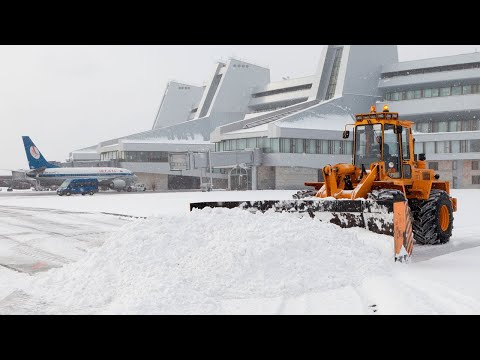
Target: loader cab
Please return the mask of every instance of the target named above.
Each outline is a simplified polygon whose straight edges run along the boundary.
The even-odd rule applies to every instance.
[[[372,163],[381,162],[385,162],[385,166],[388,176],[392,178],[401,178],[402,170],[402,157],[400,152],[401,132],[408,129],[401,129],[393,124],[385,123],[368,123],[366,124],[358,124],[355,128],[355,140],[354,165],[360,168],[363,166],[368,170]]]
[[[355,133],[354,163],[354,165],[361,168],[363,164],[365,169],[369,169],[371,164],[376,162],[381,161],[381,144],[378,143],[377,139],[382,136],[382,124],[362,124],[360,125],[356,125],[354,133]]]
[[[353,163],[356,167],[361,169],[363,165],[367,171],[373,163],[381,162],[385,162],[385,175],[392,179],[412,178],[412,166],[414,162],[413,138],[411,130],[413,122],[399,119],[399,114],[394,112],[390,112],[386,104],[381,113],[376,113],[376,107],[372,106],[369,114],[358,114],[355,116],[354,133],[354,142]],[[344,138],[348,136],[348,132],[344,131]]]

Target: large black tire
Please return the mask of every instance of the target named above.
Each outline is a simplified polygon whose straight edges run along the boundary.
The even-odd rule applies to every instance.
[[[444,244],[448,242],[452,234],[453,224],[453,211],[451,202],[449,196],[444,190],[431,190],[429,199],[421,201],[415,200],[410,201],[414,219],[413,224],[413,232],[416,243],[424,245],[429,245]]]
[[[69,192],[68,190],[65,194],[66,196],[70,196],[71,194],[70,190]]]

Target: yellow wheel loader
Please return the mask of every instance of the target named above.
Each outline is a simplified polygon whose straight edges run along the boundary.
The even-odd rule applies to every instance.
[[[385,104],[382,112],[377,112],[373,105],[368,114],[356,114],[354,124],[346,125],[342,138],[349,139],[350,133],[347,127],[353,126],[353,158],[351,164],[326,165],[323,169],[324,182],[306,182],[305,186],[311,186],[315,190],[298,192],[292,200],[269,201],[192,203],[189,209],[211,207],[241,208],[252,211],[266,211],[270,209],[304,214],[322,221],[328,221],[343,227],[362,227],[374,232],[393,236],[395,259],[403,261],[412,254],[414,238],[416,243],[433,245],[447,243],[452,235],[453,221],[453,214],[457,209],[457,200],[450,196],[450,186],[448,181],[439,181],[439,176],[431,169],[427,169],[425,154],[415,155],[414,150],[414,139],[412,135],[413,122],[399,119],[398,113],[391,112]]]

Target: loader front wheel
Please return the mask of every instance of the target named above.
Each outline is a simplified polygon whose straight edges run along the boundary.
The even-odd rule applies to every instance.
[[[413,230],[414,238],[417,243],[427,245],[444,244],[448,242],[452,234],[453,224],[453,211],[451,202],[448,194],[444,191],[435,189],[431,191],[429,199],[424,201],[417,201],[412,207],[414,219],[413,226]]]

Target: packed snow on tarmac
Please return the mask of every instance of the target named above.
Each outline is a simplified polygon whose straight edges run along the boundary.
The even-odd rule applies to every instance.
[[[290,199],[293,192],[283,191],[141,194],[61,198],[57,196],[27,197],[0,197],[0,206],[35,207],[76,211],[105,212],[143,216],[148,218],[129,221],[110,236],[101,246],[90,249],[77,261],[32,276],[0,267],[0,313],[39,314],[480,314],[480,283],[476,280],[480,275],[480,225],[476,220],[475,210],[480,198],[479,190],[457,190],[452,192],[458,199],[459,211],[455,213],[454,232],[449,244],[438,246],[415,246],[413,259],[408,265],[393,262],[393,238],[372,233],[364,229],[341,229],[335,225],[297,216],[293,214],[268,212],[255,214],[237,209],[209,209],[188,211],[188,202],[201,201],[271,199]]]

